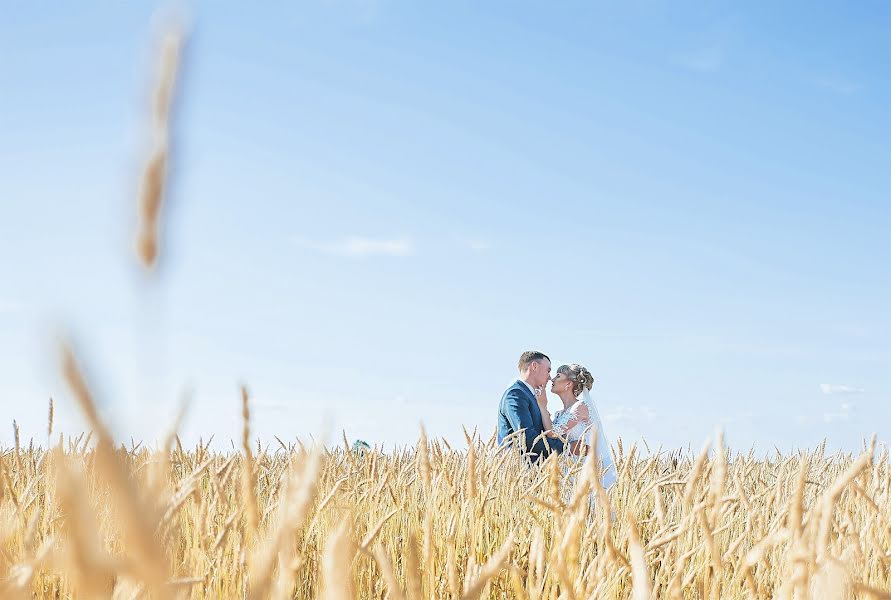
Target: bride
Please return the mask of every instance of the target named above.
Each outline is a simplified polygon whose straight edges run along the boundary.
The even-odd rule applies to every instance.
[[[597,409],[589,393],[593,385],[593,375],[584,367],[578,364],[560,365],[551,381],[551,392],[560,397],[564,408],[555,412],[552,419],[547,410],[547,398],[545,393],[541,393],[538,398],[543,424],[543,428],[549,437],[559,437],[568,439],[564,452],[577,456],[583,453],[583,446],[589,444],[596,429],[597,439],[597,454],[602,464],[603,484],[607,488],[615,482],[616,475],[609,444],[604,433]]]

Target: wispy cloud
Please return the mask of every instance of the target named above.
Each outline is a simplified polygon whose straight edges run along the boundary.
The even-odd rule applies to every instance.
[[[328,254],[352,258],[364,258],[374,256],[404,257],[413,255],[415,251],[414,245],[411,240],[404,238],[389,239],[354,236],[332,241],[324,241],[312,240],[297,236],[291,236],[291,242],[301,247]]]
[[[724,59],[723,52],[717,48],[706,48],[697,51],[677,56],[675,60],[676,64],[686,69],[697,72],[704,73],[710,73],[715,72],[721,69],[724,63]]]
[[[0,314],[7,314],[17,312],[23,307],[20,303],[10,300],[0,299]]]
[[[460,244],[464,247],[472,251],[477,252],[484,252],[489,250],[492,248],[492,244],[486,240],[480,239],[474,238],[476,239],[464,239],[460,240]]]
[[[837,411],[823,413],[823,419],[825,423],[829,423],[843,421],[848,421],[851,413],[854,409],[854,405],[851,403],[842,403]]]
[[[265,411],[273,411],[277,412],[282,411],[288,411],[291,407],[286,402],[257,400],[253,404],[256,408]]]
[[[858,92],[864,87],[860,84],[843,78],[835,77],[823,77],[815,80],[815,84],[822,89],[838,94],[845,95],[850,95]]]
[[[658,417],[658,413],[651,407],[647,405],[635,406],[619,405],[613,407],[602,414],[602,419],[607,422],[630,422],[653,421]]]
[[[859,394],[866,392],[863,388],[847,385],[839,384],[821,383],[820,386],[821,392],[825,395]]]

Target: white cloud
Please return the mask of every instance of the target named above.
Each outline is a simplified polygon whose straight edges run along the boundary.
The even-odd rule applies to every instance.
[[[848,95],[859,92],[863,86],[857,83],[841,78],[824,77],[815,80],[815,84],[822,89],[839,94]]]
[[[273,401],[265,401],[259,400],[252,403],[255,407],[261,410],[268,411],[286,411],[290,410],[291,406],[283,402]]]
[[[462,240],[462,244],[467,248],[475,252],[483,252],[489,250],[492,246],[490,242],[480,239],[466,239]]]
[[[813,415],[807,414],[809,415],[800,415],[796,416],[796,422],[800,425],[806,426],[810,426],[814,424],[816,419]]]
[[[848,385],[839,384],[821,383],[820,388],[824,395],[847,394],[859,394],[864,393],[865,389]]]
[[[823,417],[824,423],[830,423],[842,421],[848,421],[850,416],[854,409],[854,404],[847,402],[849,403],[841,403],[838,410],[824,413]]]
[[[316,241],[294,236],[290,241],[302,247],[323,253],[352,258],[363,258],[373,256],[383,256],[402,257],[414,255],[414,245],[408,238],[383,239],[355,236],[333,241]]]
[[[632,411],[630,407],[624,406],[616,406],[607,412],[604,412],[602,416],[603,421],[610,422],[620,421],[629,419]]]
[[[603,413],[601,418],[606,422],[632,422],[653,421],[658,417],[658,413],[651,407],[647,405],[636,406],[618,405]]]
[[[9,300],[0,299],[0,314],[7,314],[17,312],[23,308],[21,304],[17,302]]]
[[[724,61],[723,52],[716,48],[708,48],[699,51],[683,55],[676,58],[676,63],[682,67],[692,71],[703,73],[708,73],[715,72],[721,69]]]

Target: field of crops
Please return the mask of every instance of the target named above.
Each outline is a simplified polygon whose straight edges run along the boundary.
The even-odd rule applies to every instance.
[[[887,448],[866,444],[862,455],[826,455],[821,447],[809,453],[761,458],[724,449],[720,436],[700,452],[643,453],[635,446],[613,445],[619,481],[606,491],[595,474],[593,455],[583,463],[555,457],[532,467],[513,452],[497,450],[493,440],[469,434],[459,447],[423,435],[414,447],[391,453],[368,450],[280,441],[272,448],[251,441],[249,398],[244,390],[244,434],[239,452],[221,453],[201,445],[187,451],[173,432],[158,449],[117,445],[100,419],[72,354],[65,355],[65,374],[93,430],[79,437],[53,436],[51,407],[47,435],[54,442],[49,450],[29,444],[3,450],[0,513],[0,567],[3,597],[226,598],[813,598],[888,598],[891,587],[891,472]]]
[[[45,440],[22,443],[16,428],[15,445],[0,449],[0,598],[190,598],[311,599],[390,598],[394,600],[508,598],[525,600],[572,599],[891,598],[891,465],[888,447],[868,440],[858,454],[827,454],[824,446],[791,455],[739,453],[725,447],[720,432],[699,451],[653,451],[641,442],[616,441],[612,448],[618,481],[607,490],[602,486],[595,452],[580,459],[555,456],[531,465],[514,450],[496,447],[494,436],[469,433],[458,445],[420,433],[416,445],[396,451],[355,447],[348,441],[278,439],[268,446],[252,437],[249,393],[242,389],[244,436],[226,453],[208,443],[185,449],[177,434],[178,422],[158,445],[121,444],[103,422],[72,351],[63,350],[64,377],[91,431],[70,436],[54,431],[51,400]],[[161,36],[146,128],[147,150],[140,170],[134,250],[142,266],[152,274],[160,257],[168,166],[176,151],[171,123],[185,32],[175,26]]]

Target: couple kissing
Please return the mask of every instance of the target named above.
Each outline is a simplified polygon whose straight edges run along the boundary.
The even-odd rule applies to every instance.
[[[615,471],[608,442],[604,433],[597,409],[590,394],[594,378],[586,367],[576,364],[562,365],[556,369],[556,374],[551,378],[551,363],[548,356],[539,351],[527,351],[522,353],[518,362],[519,378],[503,394],[499,407],[497,435],[499,445],[508,439],[510,443],[521,447],[525,455],[533,461],[554,452],[578,458],[586,452],[585,448],[596,438],[598,456],[605,470],[604,483],[608,487],[615,479]],[[551,392],[559,397],[564,407],[551,415],[547,407],[547,386],[549,382]]]

